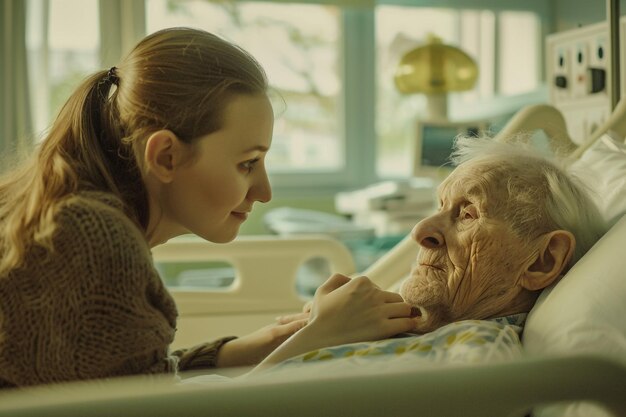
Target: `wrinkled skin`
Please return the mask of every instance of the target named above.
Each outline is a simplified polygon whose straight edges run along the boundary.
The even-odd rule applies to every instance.
[[[481,319],[528,311],[534,302],[536,294],[523,288],[520,282],[521,275],[537,256],[538,248],[524,242],[513,233],[511,227],[502,220],[501,211],[506,205],[500,204],[508,195],[503,186],[488,183],[483,174],[489,167],[478,162],[468,162],[458,167],[439,187],[440,208],[437,213],[419,222],[412,231],[412,237],[422,247],[410,276],[403,284],[400,292],[405,301],[420,308],[421,316],[415,319],[415,331],[428,332],[451,322],[466,319]]]

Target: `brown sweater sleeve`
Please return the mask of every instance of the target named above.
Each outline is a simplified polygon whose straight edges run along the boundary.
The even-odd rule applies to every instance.
[[[179,358],[178,367],[179,371],[186,371],[199,369],[214,368],[216,367],[217,356],[221,347],[226,343],[237,338],[234,336],[222,338],[212,342],[200,344],[191,348],[176,350],[170,354]]]

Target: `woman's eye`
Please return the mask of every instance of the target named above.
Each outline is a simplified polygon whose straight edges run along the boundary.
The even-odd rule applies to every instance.
[[[254,158],[256,159],[249,160],[242,163],[240,165],[243,170],[250,172],[253,170],[254,166],[259,160],[259,158]]]

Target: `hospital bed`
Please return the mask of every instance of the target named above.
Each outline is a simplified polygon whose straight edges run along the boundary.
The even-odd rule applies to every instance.
[[[532,409],[542,416],[626,416],[626,223],[625,210],[615,216],[612,228],[567,274],[558,284],[544,291],[528,318],[523,338],[526,356],[515,360],[477,365],[454,365],[405,370],[370,371],[366,368],[321,376],[303,371],[286,375],[277,374],[208,384],[174,384],[170,377],[134,377],[47,386],[0,393],[0,416],[227,416],[270,416],[275,415],[316,416],[527,416]],[[384,288],[391,288],[407,274],[419,248],[408,237],[365,271],[356,271],[350,252],[339,241],[323,236],[277,237],[243,237],[225,245],[217,245],[190,238],[177,239],[154,249],[153,254],[157,262],[226,261],[238,271],[233,285],[226,290],[172,290],[181,314],[175,347],[188,346],[216,337],[246,333],[272,322],[276,316],[299,311],[306,300],[296,291],[295,278],[299,266],[308,259],[320,257],[328,260],[333,271],[349,275],[363,273]],[[502,132],[542,129],[571,149],[575,149],[556,110],[548,106],[533,106],[522,110]],[[626,128],[614,124],[604,128],[603,134],[617,126],[617,134],[626,137]],[[621,155],[622,167],[626,179],[625,155]],[[585,144],[586,148],[593,149],[594,144]]]

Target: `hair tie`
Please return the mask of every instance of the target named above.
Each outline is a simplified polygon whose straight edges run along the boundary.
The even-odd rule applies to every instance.
[[[103,81],[112,83],[113,84],[117,86],[119,86],[119,78],[116,73],[117,69],[114,65],[108,71]]]

